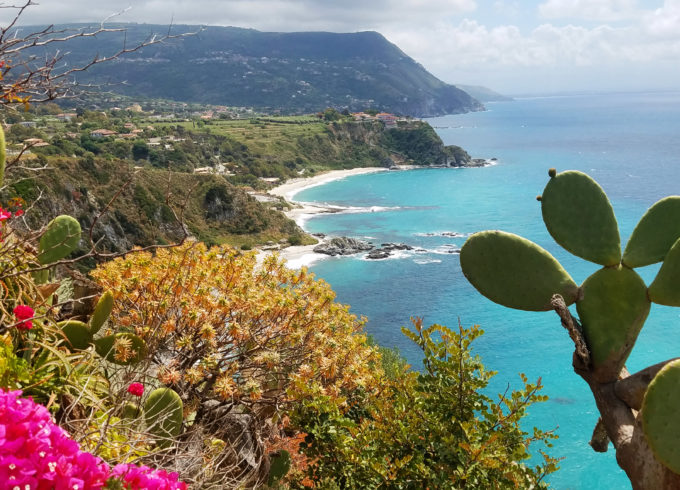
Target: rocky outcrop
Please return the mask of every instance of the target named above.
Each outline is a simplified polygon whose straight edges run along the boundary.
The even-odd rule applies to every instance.
[[[313,248],[313,252],[325,254],[332,256],[343,255],[350,255],[365,251],[372,250],[374,246],[365,241],[347,237],[335,237]]]
[[[366,255],[366,259],[377,260],[381,259],[385,259],[392,255],[392,252],[396,250],[413,250],[413,247],[402,243],[397,244],[393,243],[383,243],[379,249],[375,249],[371,251]]]

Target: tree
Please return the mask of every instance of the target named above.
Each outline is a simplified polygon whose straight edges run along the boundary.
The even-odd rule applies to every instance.
[[[626,472],[634,488],[643,490],[680,488],[680,423],[677,418],[677,394],[680,387],[680,360],[674,359],[662,362],[631,375],[624,366],[653,303],[680,307],[680,288],[678,282],[680,267],[680,196],[667,197],[653,205],[639,221],[622,255],[617,222],[610,201],[597,183],[584,173],[573,171],[558,173],[550,168],[550,179],[540,199],[543,218],[549,232],[561,246],[575,255],[603,266],[578,286],[553,256],[534,243],[512,234],[498,231],[486,231],[471,235],[461,250],[461,266],[466,277],[483,295],[504,306],[531,311],[555,310],[575,345],[572,368],[588,384],[600,413],[590,444],[596,452],[606,452],[610,441],[614,445],[618,464]],[[633,268],[664,262],[649,288]],[[567,306],[574,303],[580,319],[573,316]]]
[[[120,363],[130,356],[130,349],[143,342],[144,359],[140,364],[124,367],[118,377],[144,379],[147,386],[164,386],[175,391],[186,407],[184,429],[175,442],[179,448],[167,465],[187,465],[180,473],[186,478],[202,471],[201,464],[191,464],[202,453],[185,441],[198,437],[202,442],[217,439],[227,446],[222,455],[234,453],[227,476],[234,478],[237,472],[244,481],[256,482],[267,476],[268,465],[267,448],[276,434],[277,422],[287,408],[303,399],[323,397],[332,405],[342,406],[346,394],[358,389],[373,390],[380,375],[378,351],[366,343],[362,321],[350,313],[348,307],[334,302],[334,294],[327,284],[304,271],[292,271],[275,257],[269,257],[258,267],[254,254],[243,254],[227,247],[208,248],[202,243],[189,242],[180,247],[156,251],[155,255],[140,252],[105,263],[92,273],[100,285],[113,293],[114,306],[106,336],[120,330],[119,343],[112,343],[115,357]],[[240,454],[253,454],[245,463]],[[231,440],[241,431],[248,435]]]
[[[519,390],[500,394],[497,401],[483,393],[494,373],[485,369],[479,357],[472,354],[472,343],[484,332],[477,326],[455,331],[439,325],[425,327],[420,319],[413,319],[414,329],[401,329],[422,351],[423,365],[420,372],[410,370],[403,364],[391,362],[392,377],[382,380],[379,390],[354,392],[348,396],[348,410],[343,412],[320,397],[301,403],[293,419],[295,427],[307,435],[300,448],[312,462],[308,467],[308,477],[318,488],[439,488],[443,489],[482,488],[545,488],[544,477],[557,469],[557,460],[540,451],[544,461],[534,467],[525,464],[531,443],[549,443],[554,434],[535,429],[528,435],[519,426],[531,404],[548,399],[538,393],[542,388],[540,379],[532,384],[522,375],[523,387]]]
[[[115,14],[106,19],[97,26],[82,28],[57,28],[53,25],[23,34],[17,28],[23,13],[29,8],[38,5],[31,0],[25,0],[17,6],[9,5],[0,6],[5,9],[14,9],[17,13],[8,24],[0,29],[0,104],[22,103],[27,107],[29,103],[44,102],[75,95],[80,88],[73,78],[77,73],[82,72],[97,64],[108,62],[126,54],[150,45],[185,37],[194,33],[172,34],[170,27],[167,33],[160,35],[153,34],[141,42],[130,45],[124,42],[122,46],[105,56],[98,55],[79,65],[75,66],[63,63],[65,54],[57,50],[59,45],[78,38],[91,38],[109,32],[123,31],[126,29],[106,27],[106,24]],[[51,48],[55,48],[51,54],[44,55]]]

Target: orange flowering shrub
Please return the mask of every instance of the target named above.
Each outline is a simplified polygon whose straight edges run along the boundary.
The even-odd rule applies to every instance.
[[[112,291],[115,297],[110,323],[117,331],[128,330],[140,336],[146,342],[148,362],[159,383],[173,388],[191,408],[201,414],[200,405],[204,400],[218,400],[229,406],[274,407],[307,396],[329,396],[338,403],[343,403],[342,392],[360,387],[370,388],[379,372],[379,354],[375,348],[368,346],[362,331],[364,321],[349,313],[349,307],[334,302],[335,294],[327,283],[316,279],[304,270],[290,271],[278,257],[268,257],[258,266],[254,254],[245,254],[228,247],[206,248],[205,244],[193,242],[180,247],[158,250],[155,255],[148,253],[134,253],[102,265],[91,274],[104,288]]]

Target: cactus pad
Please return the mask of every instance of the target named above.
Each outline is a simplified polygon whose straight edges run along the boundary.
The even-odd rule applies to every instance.
[[[595,377],[599,382],[608,382],[616,379],[630,352],[649,312],[651,304],[647,296],[647,290],[643,281],[635,271],[622,266],[614,268],[603,268],[591,275],[581,286],[583,298],[575,304],[581,321],[586,342],[590,351]]]
[[[61,329],[68,342],[70,349],[81,350],[87,349],[92,342],[92,335],[88,326],[83,322],[75,320],[68,320],[57,323],[57,327]]]
[[[113,307],[114,299],[111,291],[106,291],[100,298],[89,321],[90,328],[93,335],[98,332],[110,316]]]
[[[49,264],[57,261],[67,256],[77,248],[81,235],[81,228],[79,222],[72,216],[62,215],[55,218],[47,225],[47,229],[40,238],[38,259],[41,264]]]
[[[169,388],[159,388],[150,393],[144,406],[145,419],[149,431],[157,437],[157,444],[162,447],[167,447],[172,444],[172,439],[179,435],[181,429],[183,417],[183,404],[181,399],[175,391]]]
[[[146,345],[144,341],[135,334],[124,332],[103,337],[95,340],[95,349],[98,354],[105,359],[110,362],[121,365],[125,365],[134,364],[141,361],[146,355]],[[116,357],[116,341],[125,346],[129,349],[127,359],[123,360]]]
[[[124,405],[122,410],[121,417],[127,419],[136,419],[144,416],[144,412],[142,408],[131,402],[124,403]]]
[[[552,255],[536,244],[516,235],[499,231],[483,231],[475,234],[468,238],[461,250],[460,257],[463,273],[476,289],[492,301],[511,308],[534,311],[546,311],[552,309],[550,301],[553,294],[561,294],[567,304],[573,303],[578,295],[578,286]]]
[[[6,145],[4,131],[0,126],[0,186],[4,185],[4,179],[6,164]]]
[[[676,473],[680,473],[680,446],[678,442],[680,438],[680,424],[678,424],[678,407],[680,403],[680,360],[675,360],[666,365],[654,378],[646,391],[641,411],[641,415],[643,431],[650,446],[658,459],[671,470]]]
[[[268,483],[269,486],[273,486],[290,471],[291,461],[290,453],[285,450],[281,450],[276,454],[271,456],[270,461],[270,467]]]
[[[649,287],[648,294],[650,299],[655,303],[670,306],[680,306],[680,237],[674,244],[666,255],[665,259],[655,279]]]
[[[541,204],[543,218],[549,232],[560,245],[570,252],[584,259],[606,266],[618,265],[621,259],[620,242],[618,227],[612,206],[603,190],[594,180],[584,173],[576,171],[565,171],[551,178],[546,186],[542,195]]]
[[[669,196],[659,201],[649,208],[636,226],[628,242],[623,255],[623,263],[629,267],[641,267],[662,261],[672,246],[680,236],[680,196]]]

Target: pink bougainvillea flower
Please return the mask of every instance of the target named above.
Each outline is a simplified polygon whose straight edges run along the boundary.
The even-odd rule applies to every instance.
[[[12,213],[0,207],[0,222],[8,219],[11,218],[12,214]]]
[[[143,395],[144,390],[144,386],[140,383],[131,383],[128,388],[127,391],[131,394],[135,396],[140,397]]]
[[[81,450],[76,442],[60,427],[54,423],[48,410],[31,399],[21,397],[21,391],[5,391],[0,388],[0,489],[12,489],[101,490],[105,489],[109,479],[118,480],[126,490],[187,490],[187,485],[178,479],[178,474],[130,464],[120,464],[112,469],[98,457]]]
[[[21,322],[17,324],[17,328],[23,330],[29,330],[33,327],[33,323],[30,319],[34,317],[35,313],[33,309],[29,306],[25,305],[18,305],[13,309],[13,313],[17,319]]]

